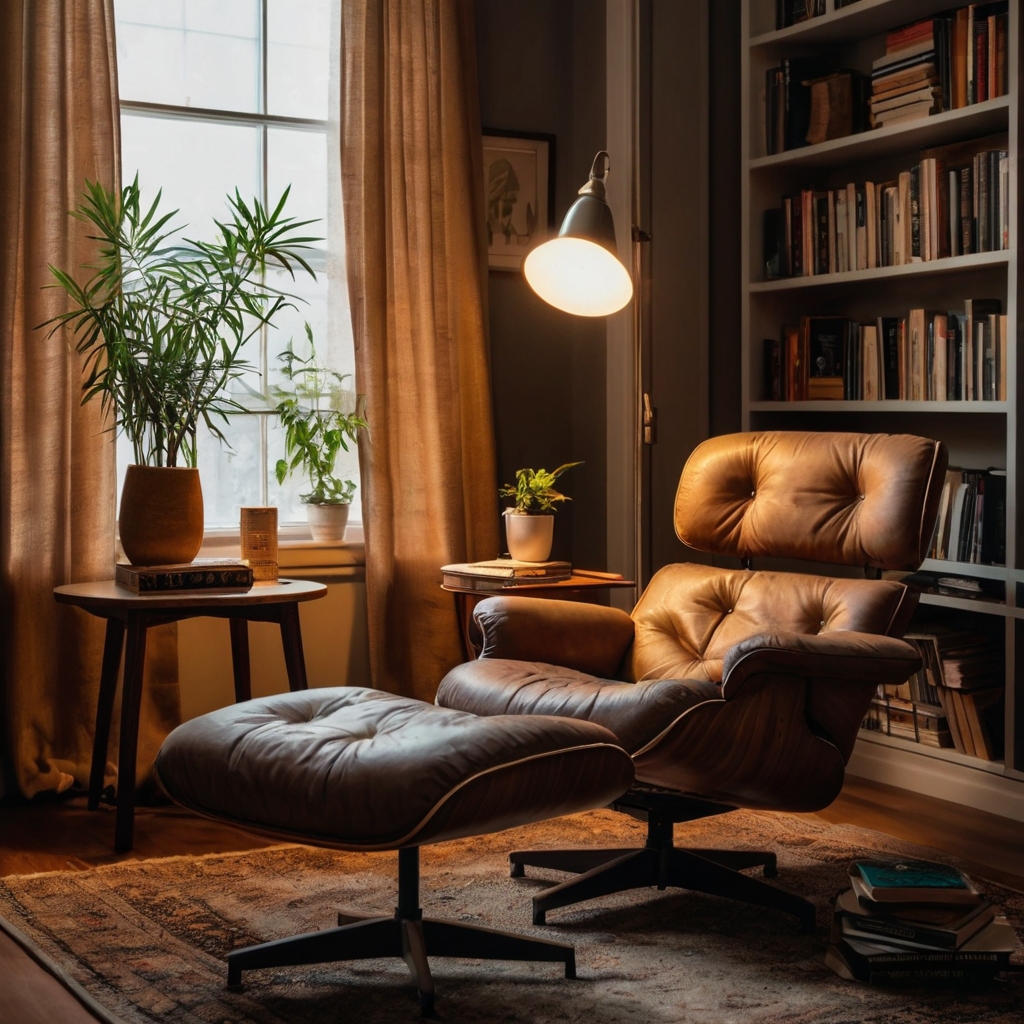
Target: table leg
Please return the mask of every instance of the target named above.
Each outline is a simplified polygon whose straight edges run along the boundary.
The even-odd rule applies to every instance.
[[[231,617],[229,621],[235,695],[235,702],[251,700],[250,656],[248,637],[248,621],[243,618]]]
[[[280,606],[280,624],[285,661],[291,691],[304,690],[308,687],[302,643],[298,607],[294,602]]]
[[[147,626],[142,617],[133,615],[127,621],[127,640],[122,695],[115,836],[115,850],[120,853],[130,851],[133,841],[137,748],[145,657]]]
[[[88,809],[93,810],[98,808],[103,788],[111,721],[116,691],[125,629],[124,622],[119,619],[111,618],[107,620],[98,699],[88,798]]]

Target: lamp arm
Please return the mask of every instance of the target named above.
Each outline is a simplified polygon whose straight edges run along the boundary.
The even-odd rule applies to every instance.
[[[602,150],[595,155],[589,175],[588,181],[578,191],[578,195],[590,195],[602,200],[606,200],[606,181],[610,168],[610,154],[606,151]]]

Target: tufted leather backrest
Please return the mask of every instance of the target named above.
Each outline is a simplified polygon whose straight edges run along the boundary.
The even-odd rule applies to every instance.
[[[814,634],[843,630],[901,637],[917,600],[901,582],[834,578],[801,574],[722,569],[693,563],[678,563],[657,571],[632,613],[636,630],[627,668],[627,677],[633,681],[670,678],[722,681],[724,657],[735,644],[757,634],[783,632]]]
[[[704,442],[694,450],[684,468],[676,496],[674,529],[682,542],[698,550],[742,558],[783,557],[887,569],[916,569],[925,557],[931,541],[947,460],[946,447],[940,442],[910,435],[776,431],[723,435]]]

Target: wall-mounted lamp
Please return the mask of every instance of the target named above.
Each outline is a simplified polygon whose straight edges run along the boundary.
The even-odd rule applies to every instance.
[[[559,309],[580,316],[605,316],[621,310],[633,296],[633,284],[628,271],[618,258],[612,213],[607,203],[605,183],[609,168],[609,154],[601,150],[594,158],[588,181],[579,191],[579,197],[564,218],[558,237],[540,245],[527,255],[524,262],[524,274],[531,287],[542,299]]]

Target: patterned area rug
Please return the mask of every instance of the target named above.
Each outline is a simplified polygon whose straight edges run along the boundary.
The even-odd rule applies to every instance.
[[[596,811],[487,836],[442,844],[422,850],[422,899],[424,913],[574,942],[579,980],[564,980],[559,965],[434,959],[438,1016],[448,1021],[580,1024],[749,1024],[925,1024],[1019,1024],[1024,1000],[1024,973],[1012,973],[981,989],[888,989],[840,980],[823,964],[830,900],[844,886],[848,861],[868,853],[937,858],[933,852],[853,827],[831,826],[810,818],[743,811],[677,828],[677,842],[692,845],[774,849],[779,859],[778,885],[811,898],[819,908],[817,934],[801,934],[788,916],[684,891],[639,890],[551,913],[549,928],[530,927],[530,896],[560,876],[528,869],[532,877],[509,879],[505,855],[514,848],[642,844],[643,825],[611,811]],[[242,990],[226,989],[224,955],[234,947],[331,926],[339,907],[389,914],[395,901],[396,858],[281,846],[243,853],[132,862],[86,871],[0,878],[0,916],[107,1011],[110,1020],[186,1024],[368,1024],[416,1019],[418,1001],[400,959],[247,972]],[[981,888],[1003,906],[1019,935],[1024,931],[1024,895],[984,881]]]

